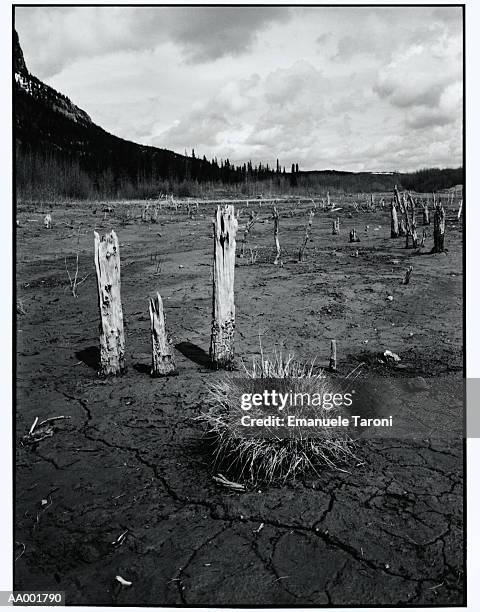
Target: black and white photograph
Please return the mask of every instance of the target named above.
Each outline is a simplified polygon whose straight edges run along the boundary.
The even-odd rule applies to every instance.
[[[13,370],[13,580],[14,604],[185,608],[466,607],[466,338],[465,49],[465,4],[204,5],[26,4],[12,4],[11,47],[12,126]]]

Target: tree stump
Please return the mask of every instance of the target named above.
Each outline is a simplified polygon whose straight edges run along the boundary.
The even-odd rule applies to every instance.
[[[235,307],[234,302],[234,282],[236,235],[238,224],[236,219],[233,205],[227,205],[223,209],[218,205],[214,222],[214,250],[213,273],[212,320],[212,325],[210,349],[210,360],[215,368],[227,368],[231,366],[234,356]]]
[[[336,340],[331,339],[331,342],[330,351],[329,370],[333,372],[336,371],[337,367],[337,357],[336,344]]]
[[[108,234],[101,237],[94,231],[95,257],[100,318],[100,375],[114,375],[121,374],[125,369],[125,346],[123,318],[120,289],[120,255],[118,239],[116,234],[113,230]]]
[[[428,204],[428,200],[426,200],[423,205],[423,225],[430,225],[430,218]]]
[[[434,214],[434,246],[432,250],[433,253],[439,253],[444,252],[445,224],[446,217],[444,209],[440,201],[436,204]]]
[[[355,243],[360,241],[360,240],[356,232],[356,230],[355,228],[350,231],[349,240],[350,243]]]
[[[418,248],[418,238],[416,228],[415,201],[409,193],[405,202],[405,215],[407,231],[406,236],[406,248],[409,248],[409,237],[413,238],[412,239],[412,248]],[[410,217],[408,216],[410,211]]]
[[[395,198],[393,198],[391,202],[390,208],[391,212],[391,238],[395,238],[399,237],[399,225],[398,221],[397,208],[395,200]]]
[[[333,221],[332,226],[332,235],[338,235],[339,233],[339,219],[337,216],[337,219]]]
[[[152,345],[152,360],[151,377],[161,377],[166,376],[175,372],[175,365],[171,345],[166,333],[162,299],[158,292],[155,298],[150,298],[149,310]]]
[[[425,245],[426,240],[428,233],[427,235],[427,231],[425,228],[423,229],[422,238],[420,244],[420,246],[422,249]]]
[[[303,242],[300,247],[299,252],[298,260],[300,262],[304,261],[304,253],[309,237],[310,232],[312,227],[313,220],[316,210],[312,209],[309,214],[309,218],[305,231]]]
[[[274,262],[274,266],[282,263],[280,258],[281,254],[281,249],[279,241],[279,217],[278,212],[275,205],[273,208],[274,232],[274,239],[276,250],[276,256]]]
[[[403,280],[403,284],[405,285],[409,284],[410,278],[413,271],[413,267],[411,266],[408,267],[410,268],[407,268],[405,276]]]

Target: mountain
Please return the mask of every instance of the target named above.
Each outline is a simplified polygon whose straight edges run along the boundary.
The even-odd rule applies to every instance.
[[[137,144],[112,135],[94,123],[86,112],[79,108],[67,97],[41,81],[28,71],[18,37],[15,31],[13,56],[14,62],[14,89],[15,135],[17,158],[17,186],[22,192],[33,180],[37,188],[48,189],[58,182],[58,175],[72,174],[78,181],[73,187],[73,193],[64,194],[86,198],[93,193],[100,195],[120,195],[133,196],[140,186],[147,187],[155,196],[170,183],[186,181],[207,181],[238,182],[243,179],[242,169],[229,164],[228,159],[220,164],[197,158],[184,156],[169,150]]]

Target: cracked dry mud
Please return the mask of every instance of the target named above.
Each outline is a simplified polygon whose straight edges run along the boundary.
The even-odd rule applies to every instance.
[[[360,214],[351,219],[341,218],[341,235],[331,237],[332,216],[323,212],[315,216],[305,264],[294,263],[306,219],[306,207],[279,221],[285,267],[273,267],[272,222],[258,223],[249,242],[260,247],[256,264],[240,258],[236,269],[237,355],[247,361],[258,352],[258,334],[262,334],[264,347],[282,340],[301,357],[328,364],[329,338],[337,339],[340,372],[347,373],[362,360],[367,371],[393,378],[418,377],[422,385],[439,388],[435,410],[417,394],[410,395],[410,410],[423,424],[443,422],[443,430],[428,438],[364,440],[358,449],[364,462],[343,472],[326,469],[318,476],[283,485],[249,487],[244,493],[225,490],[214,483],[198,420],[209,381],[222,374],[208,370],[199,357],[184,347],[208,348],[210,322],[211,207],[190,221],[182,211],[165,213],[158,224],[121,224],[93,216],[93,204],[53,209],[53,230],[42,230],[40,208],[19,207],[17,237],[17,294],[26,313],[18,316],[17,401],[16,543],[15,589],[65,590],[67,604],[126,605],[300,605],[463,604],[463,479],[462,400],[450,390],[462,377],[462,255],[461,228],[450,211],[447,226],[448,255],[419,255],[403,249],[403,240],[390,241],[388,213]],[[79,287],[77,300],[68,293],[64,257],[73,255],[72,237],[79,223],[86,233],[80,237],[80,273],[93,272],[93,230],[117,229],[120,240],[128,373],[116,380],[98,380],[90,358],[98,341],[98,314],[94,274]],[[163,297],[168,330],[183,349],[174,351],[180,376],[150,380],[148,297],[158,290]],[[55,434],[32,447],[19,444],[37,415],[41,419],[60,415],[71,417],[55,424]],[[401,356],[405,370],[383,371],[372,356],[388,348]],[[408,265],[414,266],[411,284],[405,287],[399,284]],[[348,231],[356,226],[362,242],[348,245]],[[402,397],[391,397],[393,409],[403,411]],[[118,574],[133,584],[125,588],[114,579]],[[152,253],[157,253],[161,266],[159,275]]]

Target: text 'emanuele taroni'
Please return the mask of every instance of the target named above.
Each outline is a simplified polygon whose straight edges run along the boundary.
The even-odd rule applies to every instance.
[[[241,425],[245,427],[289,427],[296,428],[311,427],[315,428],[324,427],[391,427],[393,426],[393,420],[392,416],[381,418],[367,418],[357,415],[353,415],[348,417],[340,416],[328,418],[322,417],[302,417],[291,415],[284,417],[273,415],[258,418],[246,414],[241,417]]]

